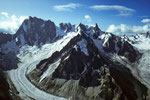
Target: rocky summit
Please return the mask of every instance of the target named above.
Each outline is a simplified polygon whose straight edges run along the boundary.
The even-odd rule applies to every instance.
[[[29,19],[26,19],[22,24],[14,36],[14,39],[16,39],[17,44],[20,45],[28,44],[33,46],[34,45],[45,44],[47,41],[52,42],[54,39],[56,35],[56,27],[54,23],[49,20],[48,21],[44,21],[44,20],[34,17],[29,17]]]
[[[146,39],[150,41],[149,32],[135,35],[136,36],[118,36],[112,33],[105,32],[101,30],[97,24],[94,26],[85,25],[81,23],[78,25],[72,25],[69,23],[61,23],[57,27],[55,23],[49,20],[47,21],[34,17],[30,17],[25,20],[14,35],[0,33],[0,61],[1,59],[0,65],[2,69],[7,71],[8,76],[12,82],[10,86],[12,85],[17,88],[18,94],[14,94],[19,96],[23,99],[28,99],[45,100],[52,99],[63,100],[67,99],[74,100],[149,100],[150,98],[150,82],[148,81],[149,77],[149,72],[142,74],[143,70],[145,71],[144,67],[143,62],[148,65],[149,63],[145,63],[144,59],[148,58],[149,49],[140,48]]]

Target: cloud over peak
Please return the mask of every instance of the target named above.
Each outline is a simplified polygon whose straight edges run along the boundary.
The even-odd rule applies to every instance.
[[[0,15],[0,32],[11,33],[15,33],[24,20],[25,18],[26,20],[27,16],[21,16],[17,17],[16,15],[10,15],[6,12],[1,12]]]
[[[74,3],[68,3],[70,4],[62,5],[57,5],[53,6],[53,9],[57,11],[73,11],[71,10],[75,9],[80,6],[80,4]]]
[[[109,10],[115,10],[119,12],[119,14],[117,15],[122,16],[128,16],[134,14],[132,13],[136,11],[135,10],[124,6],[116,5],[92,5],[94,6],[90,6],[90,8],[98,11]]]

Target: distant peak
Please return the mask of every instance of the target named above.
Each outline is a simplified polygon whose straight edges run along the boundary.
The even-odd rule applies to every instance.
[[[69,23],[60,23],[59,25],[62,31],[63,30],[66,32],[70,32],[72,29],[72,25]]]
[[[101,31],[97,23],[96,24],[94,28],[95,32],[99,33]]]
[[[80,23],[79,26],[85,33],[87,29],[86,28],[84,24]]]
[[[97,28],[99,28],[97,22],[95,26]]]
[[[149,30],[146,34],[146,38],[149,37],[150,37],[150,33]]]

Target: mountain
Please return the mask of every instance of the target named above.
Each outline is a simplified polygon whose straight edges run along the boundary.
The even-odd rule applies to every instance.
[[[3,70],[7,70],[7,74],[18,91],[19,95],[22,99],[30,99],[32,98],[38,100],[59,99],[63,100],[66,98],[73,100],[100,100],[98,99],[107,100],[150,100],[149,81],[149,72],[144,69],[149,67],[149,61],[143,59],[148,59],[149,55],[149,51],[146,49],[140,49],[139,45],[143,46],[145,42],[149,40],[150,41],[149,36],[150,38],[149,32],[145,34],[138,34],[134,36],[129,37],[125,36],[120,37],[113,34],[102,31],[97,24],[95,26],[91,26],[85,25],[81,23],[78,25],[72,25],[69,23],[61,23],[57,27],[55,23],[49,20],[47,21],[34,17],[30,17],[25,20],[14,35],[4,34],[0,34],[4,37],[0,37],[1,45],[0,58],[1,60],[0,65]]]
[[[112,60],[111,56],[116,55],[125,57],[127,61],[133,63],[140,58],[140,53],[134,49],[134,47],[126,41],[120,39],[121,38],[110,33],[101,32],[97,25],[94,27],[87,27],[81,24],[76,27],[76,33],[80,33],[71,39],[66,46],[65,46],[59,51],[55,51],[50,57],[43,60],[38,64],[35,69],[28,74],[28,79],[35,85],[45,91],[56,95],[65,97],[67,98],[72,97],[73,100],[79,99],[86,100],[96,100],[101,99],[110,100],[115,99],[119,100],[126,99],[130,100],[145,99],[142,97],[137,95],[138,92],[141,91],[140,94],[147,96],[144,92],[148,90],[131,74],[129,69],[124,65]],[[134,89],[138,87],[139,90],[135,91]],[[93,90],[95,94],[91,94]],[[128,90],[125,89],[128,88]]]
[[[51,42],[53,41],[56,35],[56,27],[54,23],[49,20],[47,21],[45,21],[41,19],[34,17],[29,17],[29,19],[24,20],[24,21],[14,36],[14,38],[15,38],[18,45],[23,45],[27,44],[32,46],[35,45],[40,45],[41,43],[44,44],[48,41]]]

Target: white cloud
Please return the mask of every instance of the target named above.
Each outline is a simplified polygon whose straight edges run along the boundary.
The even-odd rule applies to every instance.
[[[5,15],[3,16],[8,17],[8,13],[6,12],[1,12],[1,15]]]
[[[92,20],[92,19],[89,15],[85,15],[84,17],[87,22],[91,22]]]
[[[123,24],[121,24],[117,26],[113,25],[110,25],[107,29],[106,31],[109,32],[119,35],[128,34],[130,34],[143,33],[149,31],[150,31],[150,25],[149,24],[142,26],[130,26]]]
[[[13,33],[15,33],[24,20],[25,18],[26,20],[27,16],[24,16],[16,17],[16,15],[10,15],[6,12],[1,12],[0,15],[0,32]]]
[[[72,3],[68,3],[70,4],[62,5],[57,5],[53,6],[53,9],[57,11],[73,11],[71,10],[75,9],[80,6],[80,4]]]
[[[150,19],[144,19],[140,22],[145,23],[150,23]]]
[[[90,8],[96,10],[100,11],[105,10],[115,10],[119,12],[119,14],[117,15],[122,16],[129,16],[133,14],[134,11],[135,13],[135,10],[130,8],[124,7],[126,6],[112,5],[92,5],[94,6],[90,6]]]

